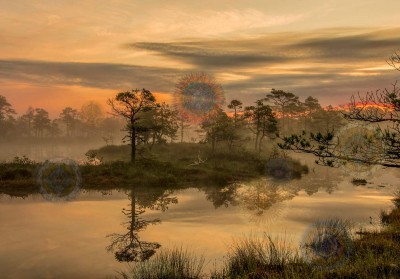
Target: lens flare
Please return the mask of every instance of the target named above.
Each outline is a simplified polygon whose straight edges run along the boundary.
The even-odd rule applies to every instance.
[[[377,127],[368,125],[359,125],[349,124],[339,131],[337,138],[337,144],[340,150],[340,154],[343,159],[341,162],[342,168],[346,173],[354,178],[367,178],[378,168],[376,164],[380,162],[384,149],[383,143],[379,131]]]
[[[274,181],[288,181],[292,179],[293,179],[293,167],[292,165],[287,159],[283,158],[272,158],[267,161],[266,166],[266,173],[267,177],[271,177]]]
[[[352,240],[348,232],[347,226],[344,221],[337,219],[326,220],[313,223],[306,232],[303,238],[301,246],[304,258],[315,268],[326,270],[336,269],[343,265],[348,259],[352,250]]]
[[[76,197],[81,187],[81,175],[79,171],[79,168],[76,162],[70,159],[64,158],[57,158],[48,160],[43,164],[39,170],[37,178],[37,182],[39,185],[41,194],[46,200],[53,201],[63,201],[70,200]]]
[[[253,223],[259,226],[267,226],[282,220],[286,214],[290,205],[290,201],[294,196],[285,184],[278,183],[280,184],[272,183],[266,179],[265,179],[251,183],[242,184],[237,190],[238,204],[241,210],[240,216],[247,222]]]
[[[224,92],[221,85],[217,83],[215,79],[204,73],[191,73],[182,77],[175,86],[174,99],[176,107],[182,116],[193,122],[199,122],[207,116],[213,113],[224,104]]]

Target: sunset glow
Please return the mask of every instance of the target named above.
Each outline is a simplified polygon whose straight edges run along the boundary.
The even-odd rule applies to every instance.
[[[399,47],[400,41],[396,10],[400,4],[396,0],[384,5],[368,1],[339,1],[323,3],[311,0],[305,1],[300,4],[277,3],[272,1],[256,1],[250,5],[245,1],[223,1],[205,3],[201,6],[181,1],[170,1],[141,3],[123,0],[112,2],[100,2],[88,0],[73,4],[68,1],[47,1],[17,1],[0,3],[0,41],[0,93],[12,101],[18,112],[23,112],[29,103],[36,106],[46,102],[46,108],[54,115],[65,105],[78,107],[87,100],[95,100],[105,104],[107,98],[120,91],[144,87],[152,91],[165,94],[162,101],[168,101],[179,76],[192,72],[201,71],[214,75],[221,83],[228,99],[249,96],[250,100],[259,97],[275,88],[291,91],[304,98],[313,94],[325,105],[338,105],[355,93],[384,88],[396,79],[396,74],[384,61]]]
[[[327,278],[400,278],[400,68],[400,0],[200,0],[0,0],[0,279],[84,279],[113,278],[150,279]]]

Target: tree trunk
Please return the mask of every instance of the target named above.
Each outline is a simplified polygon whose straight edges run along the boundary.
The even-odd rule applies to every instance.
[[[181,119],[181,143],[183,143],[183,136],[184,130],[183,132],[184,126],[183,128],[184,124],[183,119]]]
[[[286,122],[285,119],[285,107],[286,106],[282,105],[282,131],[283,135],[285,135],[286,137],[287,133],[287,123],[284,122]]]
[[[215,150],[215,146],[216,138],[215,137],[212,137],[212,153],[213,155]]]
[[[153,133],[152,138],[152,142],[150,146],[150,149],[151,151],[155,143],[156,139],[156,135],[157,134]]]
[[[134,125],[132,125],[131,130],[131,163],[135,163],[136,157],[136,130]]]
[[[259,137],[259,133],[260,133],[258,129],[258,128],[257,126],[257,131],[255,141],[255,149],[256,151],[258,147]]]
[[[229,139],[228,142],[228,150],[231,151],[233,146],[233,139]]]
[[[237,125],[237,110],[235,105],[234,110],[234,126],[236,129]]]
[[[262,141],[265,136],[264,134],[263,134],[260,139],[258,145],[258,153],[261,154],[261,145]]]

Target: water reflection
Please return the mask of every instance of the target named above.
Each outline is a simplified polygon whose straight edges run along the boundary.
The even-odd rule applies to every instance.
[[[229,184],[224,187],[214,185],[200,186],[193,188],[193,184],[187,185],[180,185],[178,189],[168,186],[162,186],[130,189],[125,185],[111,185],[107,188],[103,185],[83,185],[83,189],[76,199],[63,203],[49,203],[40,195],[36,185],[22,187],[3,187],[0,191],[0,246],[4,252],[0,254],[0,267],[2,278],[41,278],[45,276],[55,278],[102,278],[107,274],[115,274],[115,270],[124,270],[127,265],[114,259],[115,252],[122,251],[121,256],[135,247],[137,259],[141,260],[141,242],[157,243],[163,247],[169,248],[182,246],[204,255],[209,262],[222,262],[233,237],[239,237],[257,232],[279,235],[287,232],[293,243],[300,243],[303,233],[311,223],[318,219],[324,219],[332,214],[339,218],[348,218],[363,226],[381,209],[390,207],[392,195],[398,185],[398,172],[386,172],[366,186],[353,186],[348,178],[340,177],[340,170],[316,167],[314,172],[311,166],[310,173],[299,180],[292,180],[288,183],[272,184],[268,179]],[[286,202],[290,205],[281,214],[279,207]],[[30,238],[26,242],[26,231],[20,229],[29,227]],[[251,205],[252,200],[260,201],[253,209]],[[107,252],[105,248],[110,246],[114,243],[113,249]],[[142,226],[141,220],[147,222],[147,226]],[[19,194],[27,196],[24,200]],[[121,214],[124,207],[128,210]],[[279,217],[273,219],[274,213]],[[121,228],[120,222],[125,222]]]
[[[311,174],[305,175],[300,178],[293,178],[289,180],[279,180],[271,178],[264,178],[244,183],[236,183],[223,187],[212,186],[203,188],[207,199],[212,202],[215,208],[232,206],[233,207],[240,206],[243,217],[248,221],[260,224],[264,224],[276,221],[284,217],[284,213],[286,212],[291,200],[297,196],[303,191],[311,196],[321,190],[323,190],[330,194],[336,189],[343,178],[338,170],[318,167],[313,169]],[[318,175],[314,174],[317,170]]]
[[[301,191],[305,191],[308,195],[312,195],[322,189],[329,193],[333,192],[338,183],[341,179],[340,175],[332,174],[332,170],[328,170],[324,167],[319,175],[307,175],[299,179],[279,181],[269,178],[264,178],[245,183],[235,183],[222,187],[211,185],[201,189],[205,194],[207,200],[211,202],[216,209],[220,207],[240,207],[241,216],[248,221],[259,225],[274,222],[284,218],[284,214],[289,206],[289,201],[298,196]],[[148,210],[167,211],[170,204],[176,204],[178,201],[174,195],[174,190],[160,186],[155,188],[149,188],[151,187],[131,189],[127,194],[130,201],[128,209],[123,208],[122,212],[128,220],[122,224],[127,231],[123,233],[113,233],[106,236],[112,241],[107,248],[107,250],[114,253],[116,259],[121,262],[143,261],[148,259],[155,254],[156,250],[161,247],[160,243],[141,240],[140,235],[149,225],[155,225],[161,223],[161,218],[151,219],[146,219],[143,214]]]
[[[208,186],[208,187],[202,189],[206,195],[206,199],[211,202],[216,209],[222,206],[226,207],[233,206],[237,206],[239,203],[237,199],[237,189],[241,186],[237,183],[233,183],[233,184],[223,187]]]
[[[170,197],[171,191],[157,190],[143,191],[131,189],[128,195],[130,202],[129,208],[123,208],[122,212],[128,220],[127,222],[123,222],[122,225],[127,231],[123,233],[113,233],[106,236],[111,239],[111,243],[106,247],[107,251],[114,253],[116,259],[120,262],[145,261],[155,254],[156,250],[161,247],[160,243],[141,240],[139,234],[140,232],[145,230],[148,226],[160,223],[161,219],[146,219],[142,216],[146,211],[146,209],[166,211],[169,204],[176,204],[178,201],[176,197]]]
[[[239,188],[238,195],[239,203],[245,218],[252,222],[259,224],[263,224],[272,222],[278,219],[282,218],[288,205],[288,201],[296,195],[286,187],[288,184],[280,184],[264,179],[243,186]]]

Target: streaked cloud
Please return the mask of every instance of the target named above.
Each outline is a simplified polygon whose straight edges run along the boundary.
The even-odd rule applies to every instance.
[[[229,9],[220,11],[216,10],[200,10],[195,14],[191,14],[179,9],[168,9],[163,11],[163,16],[159,20],[151,21],[146,25],[146,29],[151,30],[156,33],[164,34],[167,33],[174,37],[189,36],[193,37],[199,34],[203,36],[217,35],[235,32],[239,31],[285,25],[295,22],[306,16],[302,14],[287,14],[281,15],[267,14],[259,10],[246,8],[241,10],[235,9]]]
[[[386,64],[385,59],[400,46],[400,28],[371,30],[350,28],[320,30],[312,32],[280,33],[265,36],[235,39],[205,40],[164,43],[141,42],[131,44],[130,47],[149,51],[156,55],[176,60],[191,65],[194,70],[211,72],[224,79],[224,75],[237,75],[245,78],[236,80],[228,79],[224,80],[227,91],[239,98],[243,94],[250,94],[255,97],[267,92],[272,88],[279,88],[296,93],[305,98],[312,93],[326,104],[330,103],[334,104],[346,102],[352,94],[387,87],[398,78],[398,73],[392,69]]]
[[[345,30],[337,30],[334,34],[330,29],[317,31],[314,36],[312,32],[284,33],[248,38],[193,41],[164,43],[154,42],[141,42],[129,44],[130,47],[151,51],[159,55],[181,60],[183,62],[190,63],[198,67],[231,68],[246,68],[250,66],[279,65],[283,66],[287,63],[305,63],[318,62],[339,64],[344,63],[350,65],[355,62],[369,63],[373,66],[375,62],[382,61],[395,50],[400,47],[400,28],[375,31],[368,31],[360,28],[356,34],[346,34]]]
[[[44,85],[65,85],[78,86],[106,89],[114,89],[143,87],[166,90],[181,71],[155,67],[148,67],[131,65],[104,63],[55,62],[18,60],[0,60],[0,82],[18,81]]]
[[[351,94],[387,87],[398,78],[398,73],[386,64],[385,60],[400,44],[400,29],[386,29],[369,31],[362,29],[335,30],[329,29],[316,32],[294,33],[281,33],[259,37],[211,40],[198,40],[165,43],[153,42],[142,42],[129,44],[122,47],[134,53],[137,48],[147,57],[159,62],[159,66],[147,66],[111,63],[57,62],[30,60],[0,60],[0,82],[6,83],[13,81],[44,85],[78,86],[103,89],[120,90],[136,87],[145,87],[157,92],[171,93],[179,76],[189,72],[202,71],[212,74],[219,80],[225,89],[228,99],[235,98],[254,100],[263,96],[273,88],[291,91],[304,98],[313,94],[326,105],[347,102]],[[180,64],[186,67],[175,67]]]
[[[193,71],[203,71],[214,75],[226,90],[226,99],[237,98],[250,102],[263,96],[273,88],[291,91],[303,97],[314,95],[325,105],[346,102],[350,94],[387,87],[397,79],[399,73],[390,68],[385,61],[400,45],[400,31],[397,12],[400,7],[400,1],[390,0],[385,5],[371,0],[331,0],[322,2],[314,0],[289,1],[258,0],[252,1],[238,0],[204,1],[200,3],[181,0],[132,1],[128,0],[100,1],[91,0],[73,1],[60,0],[26,1],[0,2],[0,94],[8,95],[19,90],[17,86],[12,89],[11,84],[31,85],[35,89],[46,86],[50,88],[61,86],[68,92],[65,87],[89,89],[78,91],[84,94],[95,89],[117,91],[137,87],[145,87],[155,92],[171,93],[179,76]],[[48,89],[46,97],[52,94]]]

